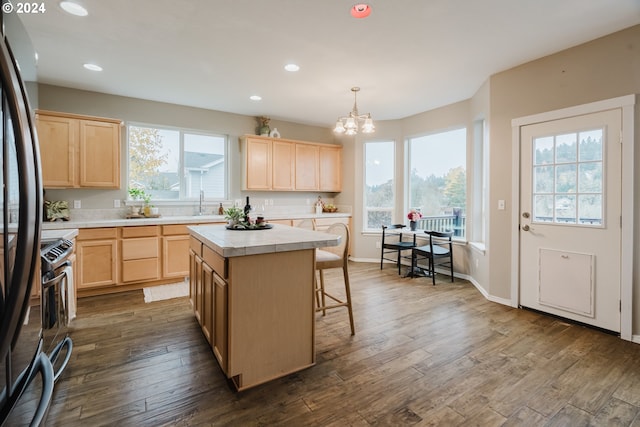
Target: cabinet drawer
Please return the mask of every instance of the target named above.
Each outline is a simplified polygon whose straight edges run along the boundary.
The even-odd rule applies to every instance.
[[[218,254],[208,247],[204,246],[203,249],[203,253],[202,257],[205,262],[219,275],[224,278],[227,278],[226,264],[226,259]]]
[[[127,239],[122,241],[122,258],[124,261],[136,259],[153,258],[159,259],[159,237],[149,237],[145,238]]]
[[[90,240],[117,239],[117,228],[113,227],[114,228],[88,228],[79,230],[77,240]]]
[[[189,248],[199,256],[201,257],[202,255],[202,250],[203,246],[202,242],[197,239],[196,238],[191,236],[189,244]]]
[[[149,280],[154,280],[159,278],[159,260],[156,258],[149,258],[147,259],[143,259],[124,261],[122,263],[122,281],[127,282]]]
[[[159,226],[134,226],[132,227],[122,227],[122,238],[157,236],[159,231]]]
[[[188,235],[189,233],[188,229],[186,228],[189,226],[182,224],[175,224],[173,225],[163,225],[162,228],[162,234],[165,235]]]

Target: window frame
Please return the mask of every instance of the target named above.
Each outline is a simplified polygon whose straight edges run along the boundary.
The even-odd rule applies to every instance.
[[[372,209],[391,212],[391,223],[395,223],[396,219],[397,201],[396,192],[397,194],[397,172],[396,168],[397,148],[397,142],[393,139],[382,139],[378,140],[372,140],[364,141],[362,145],[363,159],[363,190],[362,208],[363,232],[367,233],[374,232],[381,232],[381,227],[373,228],[369,227],[368,214]],[[391,165],[392,169],[391,173],[392,181],[392,206],[387,208],[369,207],[367,204],[367,146],[373,144],[390,144],[392,148],[393,157],[391,160]]]
[[[185,197],[187,178],[185,175],[185,158],[184,154],[185,140],[185,134],[190,135],[213,137],[223,139],[224,151],[223,174],[224,180],[222,197],[209,197],[205,194],[206,199],[210,201],[223,201],[228,200],[230,184],[229,179],[230,168],[229,161],[229,135],[208,130],[187,128],[175,126],[155,124],[131,121],[127,123],[126,130],[127,144],[126,142],[127,159],[126,182],[128,189],[130,185],[131,156],[129,155],[130,145],[130,131],[131,127],[158,129],[156,130],[178,132],[178,145],[179,153],[178,172],[180,189],[177,199],[170,199],[152,198],[151,201],[155,204],[182,204],[186,202],[198,201],[199,197]],[[126,200],[131,201],[128,194]]]
[[[464,160],[463,162],[465,177],[464,183],[465,189],[464,224],[461,229],[463,234],[453,236],[453,240],[458,241],[467,242],[469,238],[469,222],[473,217],[473,206],[469,205],[470,191],[474,190],[469,188],[469,127],[465,124],[445,128],[439,129],[424,133],[413,135],[406,138],[405,143],[406,156],[405,171],[405,183],[406,201],[404,209],[407,213],[413,207],[421,208],[421,206],[413,206],[414,202],[411,196],[412,150],[412,145],[416,140],[421,138],[430,137],[457,131],[464,131]],[[423,221],[430,216],[423,211]]]

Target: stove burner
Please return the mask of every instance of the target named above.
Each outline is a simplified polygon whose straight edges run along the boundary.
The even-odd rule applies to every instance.
[[[45,242],[41,242],[41,260],[43,272],[52,271],[65,262],[73,250],[73,242],[66,239],[56,239],[56,240]]]

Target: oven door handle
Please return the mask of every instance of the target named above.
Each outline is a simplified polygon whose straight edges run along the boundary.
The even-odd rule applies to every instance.
[[[58,275],[53,277],[53,278],[43,281],[43,282],[42,286],[45,290],[54,285],[66,275],[66,270],[65,272],[66,267],[70,267],[72,265],[70,261],[66,261],[57,268],[59,268],[64,267],[63,271]]]

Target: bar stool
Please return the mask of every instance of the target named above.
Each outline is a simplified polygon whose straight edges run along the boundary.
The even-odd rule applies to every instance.
[[[350,236],[348,227],[342,223],[336,223],[329,226],[326,231],[327,233],[341,236],[340,244],[337,246],[316,249],[316,268],[319,272],[320,279],[319,284],[316,278],[316,312],[322,311],[323,315],[326,315],[326,310],[335,308],[346,307],[348,312],[351,331],[351,335],[355,335],[355,330],[352,307],[348,269],[348,256],[349,240]],[[323,270],[333,268],[342,268],[346,297],[345,301],[339,298],[327,292],[326,293]],[[327,298],[331,300],[327,304]]]

